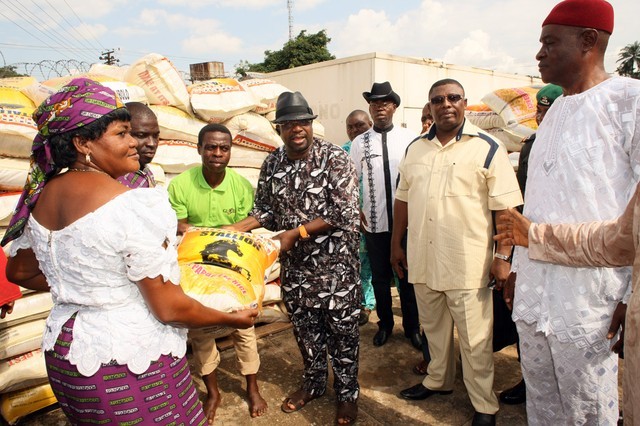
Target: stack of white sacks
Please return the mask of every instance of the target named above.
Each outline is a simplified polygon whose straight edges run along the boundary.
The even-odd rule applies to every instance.
[[[38,130],[31,116],[35,108],[51,94],[74,78],[82,76],[96,80],[116,91],[124,102],[136,101],[148,104],[158,117],[160,129],[160,140],[157,153],[151,167],[159,184],[166,186],[173,177],[190,168],[201,164],[201,159],[197,152],[197,134],[206,123],[222,123],[231,130],[234,145],[229,166],[248,179],[255,190],[261,165],[269,153],[283,144],[270,121],[273,117],[277,96],[288,89],[268,79],[253,79],[240,82],[231,78],[219,78],[200,82],[187,86],[172,63],[160,54],[149,54],[126,68],[96,64],[85,74],[61,77],[41,82],[32,77],[20,77],[0,79],[0,238],[4,235],[28,174],[31,143]],[[16,302],[16,311],[5,320],[0,320],[0,332],[13,335],[15,327],[41,331],[39,336],[28,341],[37,343],[34,347],[18,354],[6,355],[4,340],[0,341],[0,394],[35,384],[46,383],[43,357],[39,350],[43,321],[51,307],[49,294],[30,294]],[[276,275],[272,275],[265,294],[262,322],[288,321],[281,303],[281,297]],[[38,324],[17,319],[22,304],[32,305],[31,298],[48,299],[39,317]],[[29,363],[25,371],[18,371],[10,366]],[[314,122],[314,129],[320,137],[323,133],[323,126]],[[21,378],[14,383],[15,376]],[[39,399],[47,399],[38,394]]]
[[[13,424],[26,415],[56,403],[56,399],[48,382],[43,352],[40,350],[42,337],[45,327],[45,319],[52,307],[51,295],[47,292],[31,292],[23,289],[23,296],[16,301],[13,313],[0,320],[0,412],[2,416],[9,424]]]
[[[489,93],[482,98],[482,103],[468,106],[465,112],[467,119],[477,126],[501,141],[509,152],[512,164],[517,168],[519,153],[521,149],[523,139],[533,134],[537,129],[537,124],[535,119],[536,111],[536,95],[539,87],[522,87],[501,89]]]

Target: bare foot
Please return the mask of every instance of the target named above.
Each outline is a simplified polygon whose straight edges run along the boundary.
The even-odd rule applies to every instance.
[[[266,401],[261,395],[257,383],[257,374],[246,375],[247,391],[247,396],[249,408],[250,413],[251,417],[259,417],[266,413],[268,406]]]
[[[203,407],[205,415],[209,424],[213,424],[217,408],[220,404],[221,397],[218,389],[217,382],[217,378],[216,371],[214,371],[210,374],[202,377],[204,383],[207,390],[207,397]]]
[[[217,394],[213,395],[209,393],[205,402],[203,405],[205,415],[209,424],[213,424],[216,412],[217,409],[220,403],[220,396],[219,391]]]
[[[248,403],[249,405],[249,410],[252,417],[257,417],[261,416],[266,413],[268,406],[267,402],[262,397],[259,392],[247,392]]]
[[[336,424],[341,425],[351,425],[356,421],[358,413],[358,409],[357,402],[337,402]]]

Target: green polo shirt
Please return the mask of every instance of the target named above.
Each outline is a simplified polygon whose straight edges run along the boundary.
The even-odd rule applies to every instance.
[[[249,181],[230,168],[226,168],[225,178],[219,186],[212,189],[206,181],[202,172],[202,165],[185,171],[170,181],[168,188],[170,202],[177,215],[177,219],[186,219],[190,225],[198,226],[215,227],[232,224],[247,217],[253,206],[254,196],[253,189]]]

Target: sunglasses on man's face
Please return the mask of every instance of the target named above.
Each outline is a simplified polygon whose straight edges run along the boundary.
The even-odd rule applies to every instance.
[[[298,126],[303,127],[305,127],[310,126],[313,120],[309,119],[305,120],[294,120],[282,122],[280,125],[283,129],[291,129]]]
[[[448,94],[445,96],[435,96],[430,99],[431,104],[435,105],[439,105],[444,103],[445,99],[449,101],[449,103],[453,104],[458,102],[463,99],[463,96],[458,94]]]

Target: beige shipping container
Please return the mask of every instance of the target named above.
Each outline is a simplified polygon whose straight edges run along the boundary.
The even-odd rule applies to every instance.
[[[344,119],[353,109],[362,109],[368,112],[368,105],[362,96],[362,92],[369,91],[374,82],[389,81],[395,92],[401,96],[401,104],[394,116],[394,125],[400,125],[414,131],[417,136],[421,128],[420,118],[422,109],[428,98],[428,90],[433,83],[443,78],[454,78],[464,86],[469,105],[479,103],[482,97],[493,90],[504,88],[543,85],[540,78],[529,76],[496,72],[491,70],[443,63],[424,58],[411,58],[375,52],[269,73],[264,76],[294,91],[299,91],[305,96],[318,119],[324,125],[326,139],[339,145],[347,141]]]

